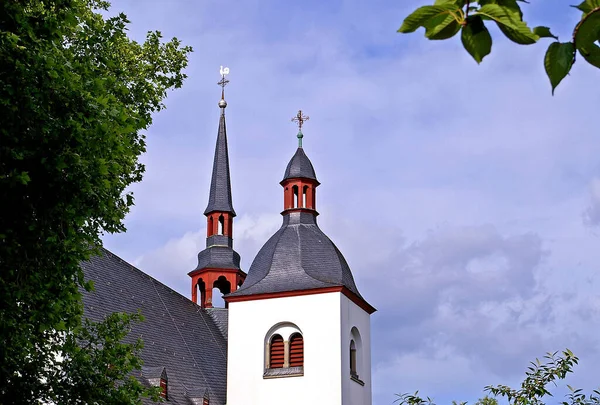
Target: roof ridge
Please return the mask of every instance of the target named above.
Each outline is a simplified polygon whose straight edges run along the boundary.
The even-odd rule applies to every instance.
[[[249,288],[259,283],[268,276],[269,272],[266,272],[265,275],[252,284],[249,285],[245,288]],[[282,224],[282,225],[278,231],[269,239],[273,238],[279,233],[283,231],[283,230],[287,227]],[[271,256],[271,261],[275,253],[276,249],[276,248],[279,244],[281,240],[282,239],[278,239],[275,245],[275,249],[273,249],[273,252]],[[242,289],[245,289],[243,284],[242,282],[242,287],[239,289],[233,292],[234,293]]]

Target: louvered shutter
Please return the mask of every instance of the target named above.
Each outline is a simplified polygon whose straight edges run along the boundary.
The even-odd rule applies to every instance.
[[[270,368],[282,368],[284,364],[284,343],[283,339],[280,335],[276,335],[271,338],[270,353]]]
[[[298,334],[294,334],[290,340],[290,362],[289,360],[290,367],[298,367],[303,366],[303,339],[302,335]]]

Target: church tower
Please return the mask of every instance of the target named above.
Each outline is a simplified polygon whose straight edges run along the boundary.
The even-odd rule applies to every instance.
[[[198,254],[198,263],[195,269],[188,273],[192,282],[192,301],[204,308],[213,308],[212,299],[213,288],[217,288],[222,294],[227,294],[236,290],[243,282],[246,275],[240,268],[240,255],[233,250],[233,221],[236,214],[233,208],[230,177],[225,117],[225,111],[227,104],[224,98],[224,88],[228,81],[225,76],[229,72],[228,68],[221,68],[222,79],[218,83],[222,88],[222,95],[219,105],[221,111],[220,116],[209,197],[209,201],[204,213],[207,218],[207,229],[206,248]],[[200,302],[198,302],[198,290],[200,294]]]
[[[317,225],[316,189],[319,185],[313,166],[302,146],[302,124],[307,119],[300,110],[294,119],[299,125],[298,139],[299,146],[288,164],[281,182],[283,189],[283,224],[261,249],[252,263],[245,281],[241,288],[225,296],[228,308],[227,404],[296,405],[317,404],[340,405],[371,405],[370,314],[376,310],[360,295],[348,264],[339,250]]]

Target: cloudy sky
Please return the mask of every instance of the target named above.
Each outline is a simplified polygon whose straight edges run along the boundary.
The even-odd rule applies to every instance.
[[[131,36],[142,40],[146,31],[158,29],[168,38],[175,36],[193,47],[184,87],[168,95],[167,109],[157,115],[148,133],[148,151],[142,159],[148,167],[143,182],[133,187],[137,204],[127,219],[128,233],[104,237],[106,247],[188,297],[190,284],[187,272],[195,267],[196,253],[204,247],[206,205],[218,122],[219,65],[230,66],[227,120],[236,222],[234,227],[235,245],[246,271],[259,248],[281,224],[282,192],[278,183],[296,146],[296,129],[289,119],[301,108],[311,117],[304,130],[304,145],[322,183],[318,193],[319,224],[346,256],[363,295],[379,310],[372,317],[374,405],[391,405],[396,393],[418,390],[442,403],[479,398],[485,385],[519,383],[530,359],[569,347],[582,359],[569,382],[590,390],[600,385],[597,378],[600,359],[600,305],[597,267],[600,262],[600,132],[595,118],[600,104],[600,72],[579,61],[553,97],[542,64],[546,43],[523,48],[501,39],[494,28],[494,52],[479,67],[461,47],[459,38],[436,43],[425,40],[421,32],[411,35],[395,34],[405,15],[424,2],[420,0],[238,1],[161,1],[113,0],[113,12],[124,11],[131,20]],[[524,6],[531,25],[549,25],[566,41],[579,15],[563,1],[545,0]]]

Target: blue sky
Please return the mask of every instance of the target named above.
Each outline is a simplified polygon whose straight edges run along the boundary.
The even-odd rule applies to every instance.
[[[600,101],[599,72],[579,61],[552,98],[542,63],[546,43],[523,48],[494,35],[493,53],[479,67],[461,48],[459,37],[443,42],[426,41],[420,32],[410,35],[395,34],[404,17],[422,1],[320,1],[284,2],[271,0],[235,2],[113,0],[113,12],[124,11],[131,20],[130,36],[142,40],[146,31],[160,29],[166,38],[176,36],[193,48],[184,88],[168,94],[167,109],[156,115],[148,135],[148,150],[142,159],[147,168],[144,180],[133,188],[137,203],[126,221],[128,232],[104,237],[106,247],[188,297],[190,284],[187,272],[194,268],[197,252],[204,247],[206,205],[218,122],[219,65],[230,66],[227,120],[236,222],[234,227],[235,245],[246,271],[259,248],[281,224],[282,192],[278,183],[296,147],[296,128],[289,119],[301,108],[311,117],[304,129],[304,146],[322,184],[318,193],[319,224],[345,255],[354,273],[360,291],[379,310],[372,317],[374,405],[392,404],[395,393],[419,390],[440,403],[477,399],[487,384],[517,384],[530,361],[548,351],[571,348],[582,360],[570,382],[590,390],[598,386],[596,365],[600,362],[600,303],[596,271],[600,258],[600,138],[594,118]],[[545,0],[524,6],[532,25],[548,24],[565,40],[579,15],[566,2]]]

